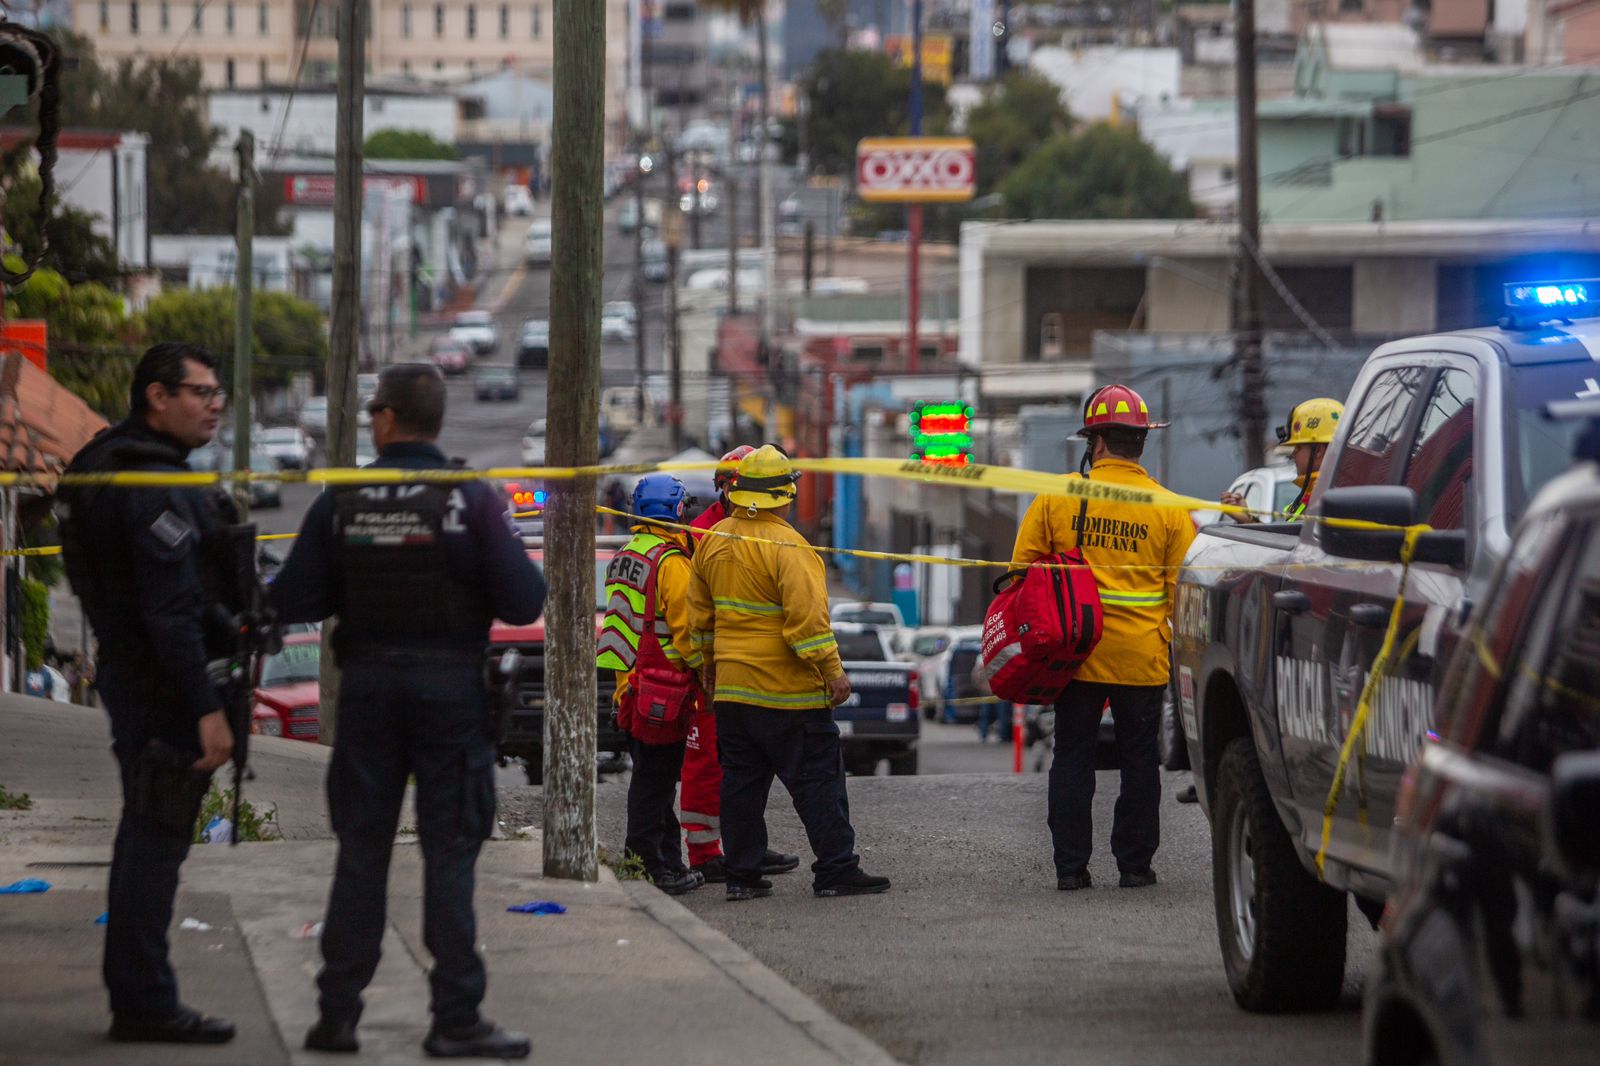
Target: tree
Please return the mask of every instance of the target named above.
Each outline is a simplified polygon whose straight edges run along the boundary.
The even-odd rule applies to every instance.
[[[1183,177],[1173,172],[1164,160],[1131,128],[1098,123],[1076,133],[1056,134],[998,184],[1008,218],[1094,219],[1185,218],[1195,214]]]
[[[813,170],[824,174],[845,175],[854,173],[857,143],[864,137],[909,134],[911,70],[898,67],[889,57],[873,52],[827,50],[818,54],[802,85],[808,101],[807,144]],[[944,87],[934,83],[924,84],[924,134],[940,134],[947,128],[948,112]]]
[[[252,328],[253,377],[257,386],[283,385],[295,371],[321,370],[328,356],[327,332],[320,313],[314,304],[286,293],[256,291],[253,297]],[[219,356],[218,378],[226,385],[231,382],[234,339],[234,293],[231,288],[169,291],[151,301],[144,314],[145,327],[152,338],[178,338],[201,345]]]
[[[455,161],[458,157],[455,147],[440,141],[425,131],[388,128],[379,130],[368,136],[363,146],[363,156],[372,159],[437,160]]]
[[[94,215],[61,203],[58,199],[50,218],[45,223],[48,246],[39,266],[58,272],[72,282],[93,281],[105,284],[116,283],[121,274],[115,247],[109,239],[94,230]],[[0,205],[0,221],[12,247],[31,262],[40,241],[38,211],[41,186],[39,178],[22,153],[9,153],[0,164],[0,175],[4,175],[4,201]]]
[[[966,133],[975,143],[978,195],[988,195],[1006,177],[1051,138],[1072,131],[1073,120],[1055,84],[1032,70],[1022,69],[1009,72],[998,89],[970,110],[966,119]]]
[[[49,372],[57,381],[107,419],[116,420],[126,415],[133,369],[142,351],[142,323],[128,315],[122,298],[101,284],[90,282],[73,284],[54,270],[40,269],[24,284],[11,289],[5,304],[6,318],[42,318],[49,326]],[[7,265],[16,268],[22,264],[14,257],[8,257]]]

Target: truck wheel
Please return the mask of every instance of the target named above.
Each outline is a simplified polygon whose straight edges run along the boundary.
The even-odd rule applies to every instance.
[[[539,750],[524,758],[524,768],[527,781],[530,786],[541,786],[544,778],[543,751]]]
[[[940,701],[930,699],[923,704],[923,716],[925,720],[931,722],[935,721],[939,718],[941,710]]]
[[[1338,1004],[1345,967],[1347,908],[1344,894],[1322,885],[1304,870],[1277,813],[1249,738],[1239,738],[1227,745],[1219,767],[1213,829],[1213,882],[1218,934],[1227,978],[1236,1002],[1246,1010],[1262,1012],[1326,1009]]]
[[[906,776],[917,775],[919,771],[919,753],[916,749],[888,758],[890,776]]]
[[[1158,735],[1159,760],[1163,769],[1170,771],[1186,770],[1190,768],[1187,746],[1181,717],[1169,686],[1164,696]]]

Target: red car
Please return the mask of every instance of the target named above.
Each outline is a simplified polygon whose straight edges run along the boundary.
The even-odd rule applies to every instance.
[[[472,352],[464,343],[450,338],[439,338],[431,343],[429,353],[429,360],[443,373],[451,376],[466,372],[472,362]]]
[[[254,693],[254,733],[317,742],[320,734],[320,634],[313,632],[286,635],[282,650],[263,661],[260,682]]]

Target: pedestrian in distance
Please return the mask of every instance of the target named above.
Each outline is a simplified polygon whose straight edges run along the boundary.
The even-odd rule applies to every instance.
[[[727,878],[722,849],[720,824],[722,776],[718,753],[715,710],[702,690],[686,745],[682,781],[682,823],[686,834],[691,868],[702,874],[707,883],[725,883]],[[717,496],[691,523],[697,543],[733,510],[726,494],[736,478],[737,463],[756,449],[751,445],[740,445],[725,452],[714,475]],[[799,867],[799,856],[776,851],[768,847],[762,856],[761,873],[766,876],[790,872]]]
[[[1059,890],[1090,888],[1088,865],[1093,845],[1092,804],[1100,718],[1108,704],[1113,714],[1121,785],[1114,812],[1111,846],[1120,871],[1120,887],[1144,887],[1157,883],[1151,862],[1159,844],[1160,788],[1157,741],[1163,695],[1169,676],[1170,616],[1178,568],[1196,532],[1186,511],[1172,507],[1152,507],[1108,500],[1091,503],[1065,495],[1040,495],[1028,509],[1017,537],[1011,566],[1020,569],[1049,554],[1079,548],[1094,571],[1104,611],[1103,637],[1055,704],[1055,752],[1049,776],[1048,817]],[[1143,490],[1165,491],[1139,464],[1149,431],[1168,424],[1151,421],[1145,400],[1125,385],[1111,385],[1095,391],[1085,403],[1081,435],[1089,443],[1080,475],[1097,482]]]
[[[114,1041],[213,1044],[232,1040],[235,1026],[224,1018],[206,1016],[182,1003],[169,957],[168,935],[180,873],[213,771],[230,759],[234,744],[221,695],[208,675],[208,620],[215,603],[207,594],[209,555],[229,517],[218,492],[197,487],[66,486],[61,492],[63,560],[71,586],[80,599],[98,644],[97,685],[109,716],[123,799],[110,870],[103,971],[113,1017],[110,1036]],[[99,433],[68,464],[67,475],[137,471],[188,474],[187,455],[213,439],[227,396],[216,380],[214,356],[200,347],[168,342],[148,348],[133,371],[129,418]]]
[[[680,480],[664,473],[644,477],[636,484],[630,504],[632,539],[614,555],[607,569],[605,614],[598,643],[598,667],[615,671],[618,725],[628,734],[633,765],[628,794],[625,849],[639,860],[651,882],[668,895],[682,895],[705,884],[704,876],[684,866],[680,825],[673,809],[699,689],[700,652],[692,644],[688,620],[691,541],[686,531],[656,523],[684,524],[690,494]]]
[[[850,820],[838,726],[832,721],[832,708],[845,701],[851,693],[831,627],[823,565],[812,547],[783,517],[796,496],[797,473],[785,452],[769,443],[740,460],[729,500],[735,511],[717,524],[711,534],[698,546],[690,589],[691,625],[704,659],[705,686],[713,693],[722,776],[721,811],[728,901],[742,901],[771,895],[772,883],[760,876],[768,842],[764,813],[774,777],[782,781],[792,798],[814,854],[813,892],[821,897],[879,893],[891,887],[888,879],[862,871]]]
[[[318,976],[320,1017],[304,1041],[308,1051],[356,1052],[363,991],[375,974],[384,927],[389,863],[408,779],[415,776],[419,835],[424,862],[423,937],[434,962],[430,975],[432,1025],[422,1045],[431,1057],[523,1058],[529,1054],[529,1037],[500,1028],[479,1014],[488,978],[477,949],[473,900],[474,866],[495,818],[495,744],[482,673],[492,619],[528,625],[541,614],[546,584],[522,548],[501,494],[485,483],[420,481],[353,486],[325,492],[310,506],[288,559],[272,584],[272,602],[284,622],[339,620],[330,642],[342,671],[334,742],[327,783],[330,820],[340,844],[321,943],[324,965]],[[446,412],[443,376],[432,366],[405,363],[384,369],[368,406],[377,468],[441,470],[451,466],[436,444]]]

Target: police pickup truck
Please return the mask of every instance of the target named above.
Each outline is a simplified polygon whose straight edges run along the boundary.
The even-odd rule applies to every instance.
[[[845,702],[834,709],[833,717],[840,730],[842,752],[848,773],[872,774],[879,759],[887,759],[891,775],[915,775],[918,771],[921,721],[916,663],[890,661],[886,637],[876,626],[836,621],[832,626],[852,693]]]
[[[1215,909],[1225,972],[1238,1004],[1261,1011],[1328,1007],[1339,999],[1345,963],[1347,892],[1375,923],[1391,884],[1390,839],[1402,773],[1433,728],[1435,687],[1474,601],[1481,599],[1495,565],[1508,552],[1510,531],[1538,488],[1567,467],[1580,423],[1547,418],[1549,404],[1600,395],[1600,322],[1571,320],[1600,314],[1600,281],[1506,286],[1507,310],[1500,327],[1426,336],[1384,344],[1370,356],[1355,382],[1304,522],[1238,525],[1226,521],[1201,530],[1180,573],[1175,604],[1174,650],[1181,715],[1200,799],[1212,823]],[[1363,744],[1355,746],[1337,802],[1329,803],[1342,747],[1398,596],[1404,596],[1390,668],[1376,684]],[[1329,519],[1361,519],[1393,527],[1426,523],[1403,589],[1400,533],[1330,524]]]

